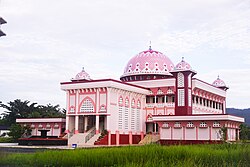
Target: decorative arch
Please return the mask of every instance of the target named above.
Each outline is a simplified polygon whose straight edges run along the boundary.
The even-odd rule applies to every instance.
[[[131,102],[131,107],[134,108],[135,108],[136,104],[134,97]]]
[[[91,113],[95,112],[95,108],[94,101],[89,97],[85,97],[80,104],[80,108],[79,109],[81,113]]]
[[[126,97],[125,102],[125,107],[129,107],[129,101],[128,97]]]
[[[139,99],[137,101],[137,108],[140,109],[141,107],[141,103]]]

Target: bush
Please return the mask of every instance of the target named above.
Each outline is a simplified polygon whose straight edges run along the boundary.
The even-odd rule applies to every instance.
[[[0,143],[12,143],[13,141],[14,140],[10,137],[0,137]]]
[[[26,126],[28,127],[23,127],[19,124],[12,124],[10,128],[10,132],[7,134],[11,137],[13,137],[11,138],[15,141],[17,141],[19,137],[20,139],[23,134],[30,135],[31,131],[30,127]]]

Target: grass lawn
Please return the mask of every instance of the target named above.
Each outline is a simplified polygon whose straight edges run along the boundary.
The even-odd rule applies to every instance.
[[[221,145],[190,145],[182,146],[184,145],[170,146],[149,145],[143,146],[135,146],[104,148],[84,149],[52,151],[40,152],[32,154],[8,154],[0,153],[1,160],[0,161],[0,166],[36,166],[40,167],[65,166],[65,167],[76,166],[93,167],[108,166],[147,167],[157,167],[161,166],[174,167],[213,167],[245,167],[250,166],[250,144],[223,144]]]

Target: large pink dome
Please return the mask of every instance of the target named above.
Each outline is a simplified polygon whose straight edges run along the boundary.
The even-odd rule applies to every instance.
[[[145,75],[158,76],[171,76],[173,75],[169,73],[174,69],[174,65],[170,59],[162,53],[157,51],[152,50],[150,46],[149,50],[140,52],[140,53],[131,58],[128,62],[124,70],[124,72],[122,76],[121,75],[121,80],[125,80],[128,76],[141,76]]]

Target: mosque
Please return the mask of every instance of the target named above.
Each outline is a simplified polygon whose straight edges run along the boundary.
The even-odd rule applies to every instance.
[[[153,50],[149,46],[149,49],[141,52],[130,59],[127,64],[119,80],[111,79],[103,79],[93,80],[90,76],[84,69],[68,82],[61,82],[61,88],[66,94],[66,122],[65,131],[68,135],[68,144],[76,143],[80,145],[95,144],[109,145],[132,144],[142,143],[150,135],[154,135],[160,143],[167,144],[176,142],[193,143],[214,142],[221,141],[225,136],[224,140],[231,141],[235,141],[239,139],[239,125],[244,122],[244,118],[234,116],[226,114],[226,92],[228,88],[224,82],[219,77],[211,84],[194,77],[197,73],[192,69],[190,64],[183,59],[175,65],[167,56],[160,52]]]

